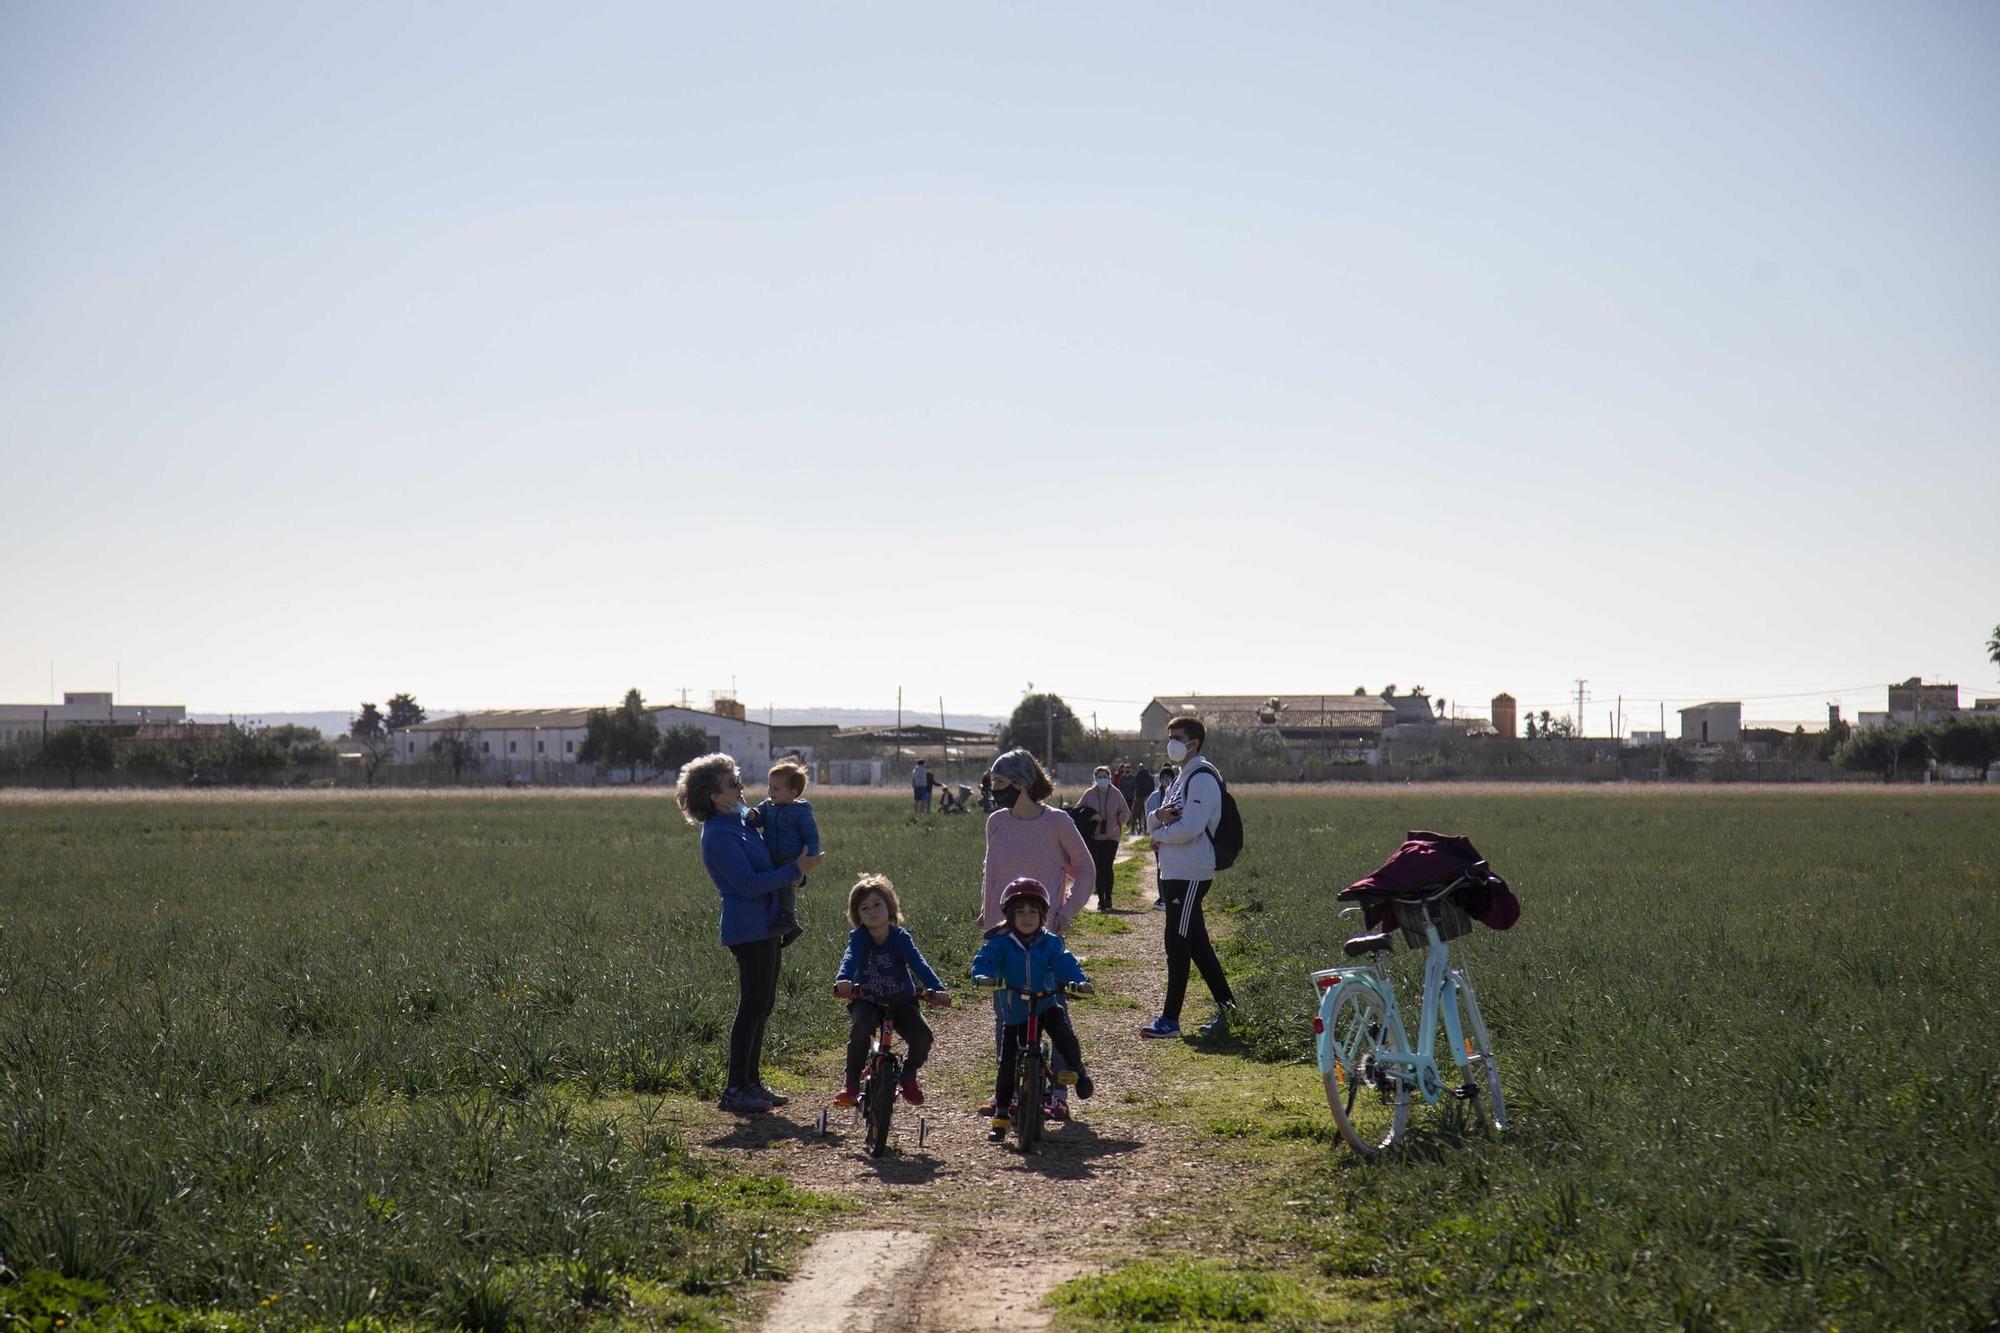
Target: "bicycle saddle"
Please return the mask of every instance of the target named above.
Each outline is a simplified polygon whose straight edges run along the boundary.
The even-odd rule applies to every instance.
[[[1348,957],[1356,958],[1375,953],[1390,950],[1393,946],[1393,931],[1386,930],[1376,933],[1356,936],[1345,940],[1344,951]]]

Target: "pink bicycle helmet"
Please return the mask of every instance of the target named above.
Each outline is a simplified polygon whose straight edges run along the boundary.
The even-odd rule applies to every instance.
[[[1010,915],[1012,907],[1018,901],[1024,899],[1035,901],[1041,908],[1045,917],[1048,913],[1050,905],[1048,890],[1040,881],[1032,877],[1023,876],[1010,881],[1003,890],[1001,908],[1003,917]]]

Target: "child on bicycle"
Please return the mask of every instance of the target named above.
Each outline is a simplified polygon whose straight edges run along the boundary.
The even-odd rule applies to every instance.
[[[951,1002],[943,984],[906,929],[901,926],[899,898],[892,882],[882,874],[862,874],[849,893],[848,913],[854,926],[836,975],[834,994],[847,1001],[852,1022],[846,1052],[844,1084],[832,1101],[836,1107],[851,1107],[857,1102],[861,1069],[885,1008],[902,1036],[907,1050],[900,1090],[908,1105],[921,1105],[925,1098],[916,1078],[933,1045],[933,1033],[920,1014],[918,1000],[945,1007]],[[911,978],[912,971],[924,986],[920,992]]]
[[[1056,991],[1068,984],[1087,994],[1091,984],[1061,938],[1042,929],[1049,913],[1049,892],[1039,880],[1022,876],[1005,885],[1000,908],[1006,928],[988,938],[972,962],[973,982],[1015,988],[1000,990],[996,998],[1005,1028],[995,1085],[994,1108],[988,1142],[1002,1142],[1010,1126],[1018,1047],[1025,1043],[1031,1000],[1015,991]],[[1049,994],[1032,1001],[1032,1010],[1068,1067],[1055,1076],[1059,1084],[1074,1087],[1079,1098],[1089,1099],[1095,1091],[1061,995]]]

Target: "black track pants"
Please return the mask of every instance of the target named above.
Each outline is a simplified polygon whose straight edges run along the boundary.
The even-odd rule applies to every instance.
[[[1189,979],[1190,963],[1199,970],[1217,1004],[1233,1004],[1233,994],[1208,935],[1201,903],[1213,881],[1159,880],[1160,893],[1167,905],[1165,916],[1165,945],[1168,967],[1163,1016],[1178,1023]]]

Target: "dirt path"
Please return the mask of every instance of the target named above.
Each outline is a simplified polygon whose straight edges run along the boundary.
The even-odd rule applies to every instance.
[[[984,1141],[988,1123],[976,1110],[990,1090],[993,1066],[991,1012],[982,995],[930,1018],[938,1038],[925,1072],[927,1141],[916,1145],[916,1109],[898,1107],[899,1142],[888,1156],[871,1160],[835,1111],[836,1132],[822,1139],[813,1130],[819,1099],[801,1096],[776,1114],[728,1121],[709,1147],[758,1149],[754,1164],[802,1186],[856,1199],[875,1228],[898,1227],[897,1240],[875,1232],[837,1232],[820,1238],[766,1317],[767,1330],[794,1329],[801,1311],[813,1311],[813,1329],[946,1330],[1045,1328],[1040,1302],[1050,1287],[1084,1271],[1144,1257],[1141,1229],[1176,1197],[1209,1184],[1186,1130],[1147,1119],[1145,1101],[1160,1092],[1141,1054],[1137,1028],[1158,1011],[1165,979],[1161,916],[1149,910],[1156,893],[1148,854],[1137,893],[1126,889],[1114,918],[1132,927],[1127,933],[1076,937],[1070,941],[1096,985],[1098,998],[1072,1003],[1071,1010],[1097,1089],[1091,1102],[1073,1102],[1075,1120],[1055,1127],[1032,1155]]]

